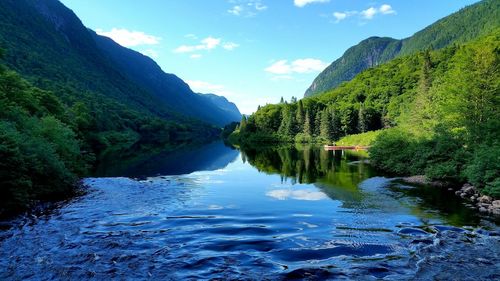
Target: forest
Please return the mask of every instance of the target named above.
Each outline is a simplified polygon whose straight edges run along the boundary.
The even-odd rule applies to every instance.
[[[402,175],[416,175],[425,174],[429,179],[453,182],[469,182],[483,189],[484,194],[500,196],[499,136],[500,120],[499,82],[500,29],[496,30],[489,35],[465,44],[456,44],[440,50],[425,50],[412,55],[400,57],[380,66],[366,70],[353,79],[328,92],[298,101],[294,98],[289,102],[283,100],[280,104],[264,106],[248,118],[244,117],[229,139],[242,145],[263,142],[302,142],[328,144],[347,136],[362,134],[351,140],[362,142],[367,134],[371,140],[370,157],[375,166],[390,173]]]
[[[97,95],[86,94],[86,98],[76,101],[57,97],[54,93],[36,87],[15,72],[0,64],[0,160],[0,204],[4,209],[0,211],[3,215],[23,209],[34,200],[52,200],[64,198],[74,191],[79,178],[87,174],[95,163],[96,156],[109,148],[118,146],[125,147],[138,143],[159,147],[213,139],[219,137],[220,129],[197,121],[181,124],[145,114],[107,100],[103,100]]]

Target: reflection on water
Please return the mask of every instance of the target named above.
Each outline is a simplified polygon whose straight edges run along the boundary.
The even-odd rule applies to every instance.
[[[267,192],[267,196],[282,200],[290,199],[303,200],[320,200],[327,196],[334,200],[339,200],[345,208],[367,209],[376,208],[385,212],[394,212],[404,208],[425,220],[431,220],[437,217],[444,220],[453,225],[476,225],[480,220],[476,212],[468,208],[451,191],[430,187],[411,187],[386,178],[376,177],[377,173],[369,164],[367,152],[360,151],[329,151],[313,146],[292,145],[276,147],[249,148],[242,151],[242,160],[249,163],[261,172],[280,175],[282,182],[287,182],[293,185],[299,183],[314,184],[315,189],[303,190],[283,189],[282,186]]]
[[[155,175],[141,181],[128,178],[91,178],[84,180],[89,190],[87,194],[61,206],[46,215],[24,217],[4,223],[0,236],[0,250],[5,258],[0,259],[0,280],[106,280],[110,279],[125,280],[291,280],[496,280],[500,278],[500,238],[497,225],[476,215],[459,204],[453,203],[453,195],[444,200],[446,193],[423,187],[410,187],[376,174],[362,156],[347,152],[329,152],[310,147],[298,147],[247,149],[238,157],[237,151],[212,144],[195,152],[149,156],[131,166],[129,170],[120,168],[122,174],[130,170],[132,176]],[[202,170],[183,175],[176,175],[183,164]],[[201,162],[197,168],[192,162],[196,158]],[[211,155],[205,157],[203,151]]]
[[[209,171],[223,168],[236,159],[239,153],[237,150],[225,144],[221,141],[217,141],[209,144],[190,145],[182,146],[164,151],[159,151],[144,149],[121,150],[108,152],[101,155],[100,160],[95,172],[95,176],[106,177],[114,176],[112,177],[122,176],[138,178],[160,175],[175,175],[188,174],[197,171]]]

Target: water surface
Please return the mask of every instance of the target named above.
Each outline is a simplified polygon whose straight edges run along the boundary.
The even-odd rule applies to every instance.
[[[408,186],[376,173],[363,156],[352,152],[327,152],[319,148],[293,147],[249,149],[239,152],[220,143],[214,143],[193,152],[154,155],[125,168],[111,170],[114,177],[85,178],[88,193],[42,214],[26,216],[4,223],[0,236],[0,280],[107,279],[195,280],[199,279],[258,280],[302,279],[309,280],[491,280],[500,279],[500,245],[498,227],[491,221],[468,209],[449,192],[433,188]]]

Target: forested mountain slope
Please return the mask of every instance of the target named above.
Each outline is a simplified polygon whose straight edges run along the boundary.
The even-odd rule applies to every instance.
[[[186,83],[175,75],[166,73],[150,58],[140,53],[123,47],[106,37],[101,36],[92,31],[89,31],[92,35],[97,45],[107,57],[115,63],[121,73],[130,80],[141,86],[158,99],[168,105],[174,106],[177,111],[217,125],[224,125],[231,122],[241,120],[241,115],[228,114],[224,109],[212,103],[211,99],[203,95],[199,95],[193,92]],[[220,106],[229,106],[229,102]]]
[[[461,183],[468,181],[488,194],[500,197],[500,168],[498,160],[500,153],[500,44],[500,27],[488,35],[464,44],[455,45],[435,51],[425,51],[397,58],[387,63],[365,70],[350,81],[326,93],[294,102],[264,106],[247,119],[243,119],[239,127],[230,137],[232,141],[247,145],[263,142],[317,142],[325,144],[337,141],[344,136],[384,129],[377,135],[360,135],[371,139],[372,146],[369,150],[373,165],[395,174],[410,175],[426,174],[427,178]]]
[[[409,37],[405,39],[399,40],[388,38],[371,37],[348,49],[340,58],[336,60],[321,73],[315,79],[310,87],[306,91],[305,96],[312,96],[334,88],[340,85],[342,82],[349,81],[362,71],[388,61],[398,56],[406,55],[421,51],[428,49],[439,49],[455,43],[463,43],[487,34],[496,28],[500,26],[500,1],[492,0],[485,0],[462,9],[461,10],[442,19]]]
[[[138,53],[120,46],[107,38],[97,36],[86,28],[74,13],[56,0],[1,0],[0,6],[0,217],[8,210],[22,209],[35,199],[54,199],[59,195],[66,195],[73,190],[79,177],[83,176],[95,162],[95,156],[110,147],[128,148],[135,144],[153,146],[159,149],[194,142],[208,142],[220,136],[222,126],[229,122],[241,119],[238,115],[226,110],[233,105],[221,97],[219,103],[214,103],[212,96],[195,94],[183,81],[174,75],[164,73],[154,61]]]
[[[156,63],[149,58],[119,45],[108,39],[97,35],[85,27],[74,13],[56,0],[6,0],[0,2],[0,47],[5,49],[5,63],[41,88],[53,90],[58,96],[64,96],[64,100],[81,100],[83,94],[104,100],[106,104],[117,103],[129,108],[171,120],[177,120],[182,123],[186,119],[193,118],[221,126],[235,120],[226,115],[224,111],[192,92],[184,82],[174,75],[164,73]],[[107,122],[105,116],[102,124]]]

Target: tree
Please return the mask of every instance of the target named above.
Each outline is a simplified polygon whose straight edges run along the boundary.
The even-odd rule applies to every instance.
[[[331,140],[337,140],[341,138],[341,124],[338,112],[333,108],[330,109],[331,127]]]
[[[297,109],[296,114],[297,132],[301,132],[303,131],[304,119],[304,111],[303,104],[302,100],[299,100]]]
[[[314,136],[320,136],[321,117],[321,111],[319,110],[317,110],[315,114],[314,123],[314,127],[313,132],[314,130]]]
[[[239,126],[241,131],[245,131],[247,127],[247,117],[244,115],[243,114],[240,122],[240,126]]]
[[[363,104],[360,104],[360,107],[358,113],[358,131],[362,133],[368,131],[368,121],[366,117],[367,117],[365,113],[364,106]]]
[[[278,132],[281,136],[290,137],[294,137],[295,133],[294,129],[295,127],[295,122],[293,113],[291,110],[290,106],[285,106],[285,107],[282,112],[282,119]]]
[[[327,140],[331,140],[333,139],[332,134],[332,128],[330,112],[328,109],[325,109],[321,114],[320,134],[322,138]]]
[[[311,122],[311,115],[309,111],[310,110],[307,110],[305,116],[304,124],[303,129],[303,133],[307,136],[312,136],[313,132],[313,130]]]

